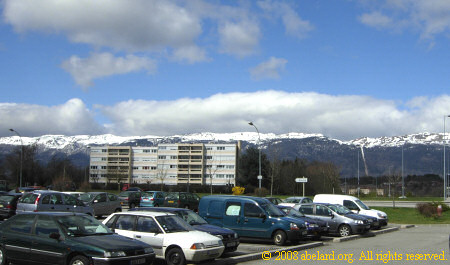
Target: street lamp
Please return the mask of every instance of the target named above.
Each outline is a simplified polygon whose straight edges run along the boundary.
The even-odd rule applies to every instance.
[[[261,155],[260,140],[260,136],[259,131],[255,125],[254,126],[253,122],[252,122],[247,123],[251,126],[253,126],[256,130],[258,134],[258,141],[259,157],[259,174],[257,178],[258,178],[259,184],[259,189],[261,189],[261,181],[262,177],[261,172]]]
[[[448,117],[450,117],[450,115],[444,115],[444,127],[443,144],[443,169],[444,187],[444,202],[447,198],[447,188],[448,182],[447,184],[446,167],[445,168],[446,161],[445,157],[446,137],[446,127],[445,125],[447,116]]]
[[[23,143],[21,135],[15,130],[11,128],[12,129],[8,129],[12,132],[13,132],[19,136],[21,143],[21,150],[20,167],[20,176],[19,187],[22,187],[22,172],[23,156]]]

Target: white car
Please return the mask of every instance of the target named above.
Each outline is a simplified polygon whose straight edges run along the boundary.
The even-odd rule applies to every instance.
[[[287,197],[283,202],[278,204],[278,205],[282,206],[286,206],[293,207],[297,204],[310,203],[311,203],[314,201],[307,197]]]
[[[224,250],[224,246],[220,238],[209,234],[205,232],[197,231],[175,214],[162,213],[158,212],[149,212],[138,211],[134,212],[113,213],[102,222],[117,234],[142,241],[152,246],[155,252],[157,258],[165,259],[168,265],[177,264],[185,264],[186,261],[193,262],[198,262],[206,260],[212,260],[220,256]]]

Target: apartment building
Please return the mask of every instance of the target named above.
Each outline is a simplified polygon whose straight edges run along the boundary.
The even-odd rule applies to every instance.
[[[234,186],[236,182],[238,156],[240,147],[240,143],[225,144],[221,143],[189,143],[159,144],[156,146],[147,147],[139,146],[134,147],[128,146],[103,146],[90,148],[90,183],[117,183],[119,180],[121,183],[154,184],[175,185],[184,184],[212,185],[217,186],[230,185]]]

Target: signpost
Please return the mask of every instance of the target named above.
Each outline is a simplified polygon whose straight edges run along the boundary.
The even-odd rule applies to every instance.
[[[309,182],[308,181],[308,178],[304,177],[300,178],[296,178],[295,181],[297,183],[303,183],[303,198],[305,195],[305,183]]]

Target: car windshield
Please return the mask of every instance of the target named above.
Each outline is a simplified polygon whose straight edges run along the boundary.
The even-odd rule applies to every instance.
[[[128,197],[131,192],[132,191],[125,191],[123,192],[122,192],[117,196],[122,197]]]
[[[78,198],[83,201],[86,202],[90,202],[96,195],[97,194],[92,194],[87,193],[80,195]]]
[[[179,216],[190,225],[198,225],[207,224],[207,222],[201,217],[197,214],[192,211],[184,210],[182,211],[178,211],[177,214]]]
[[[371,209],[362,202],[363,201],[358,200],[354,201],[363,209],[365,210],[369,210]]]
[[[274,205],[275,204],[269,203],[265,203],[267,204],[260,204],[260,206],[270,215],[268,216],[275,217],[282,217],[286,215],[286,214]]]
[[[143,192],[141,195],[141,197],[153,197],[153,194],[155,193],[151,192]]]
[[[293,208],[284,208],[281,210],[288,214],[288,216],[297,217],[299,217],[302,218],[306,216],[302,213]]]
[[[180,218],[179,216],[173,215],[167,215],[165,216],[157,216],[156,219],[159,223],[162,228],[164,229],[165,233],[184,232],[193,231],[194,229]]]
[[[7,203],[11,202],[14,198],[14,196],[4,195],[2,196],[0,196],[0,202],[3,203]]]
[[[69,236],[80,236],[101,235],[112,234],[113,232],[99,221],[92,217],[87,215],[72,215],[68,216],[63,216],[57,217],[57,221],[61,226],[65,232]]]
[[[329,208],[335,212],[340,215],[344,215],[347,214],[352,213],[349,209],[341,205],[328,205]]]
[[[179,193],[169,193],[166,198],[172,200],[178,200],[179,196]]]

